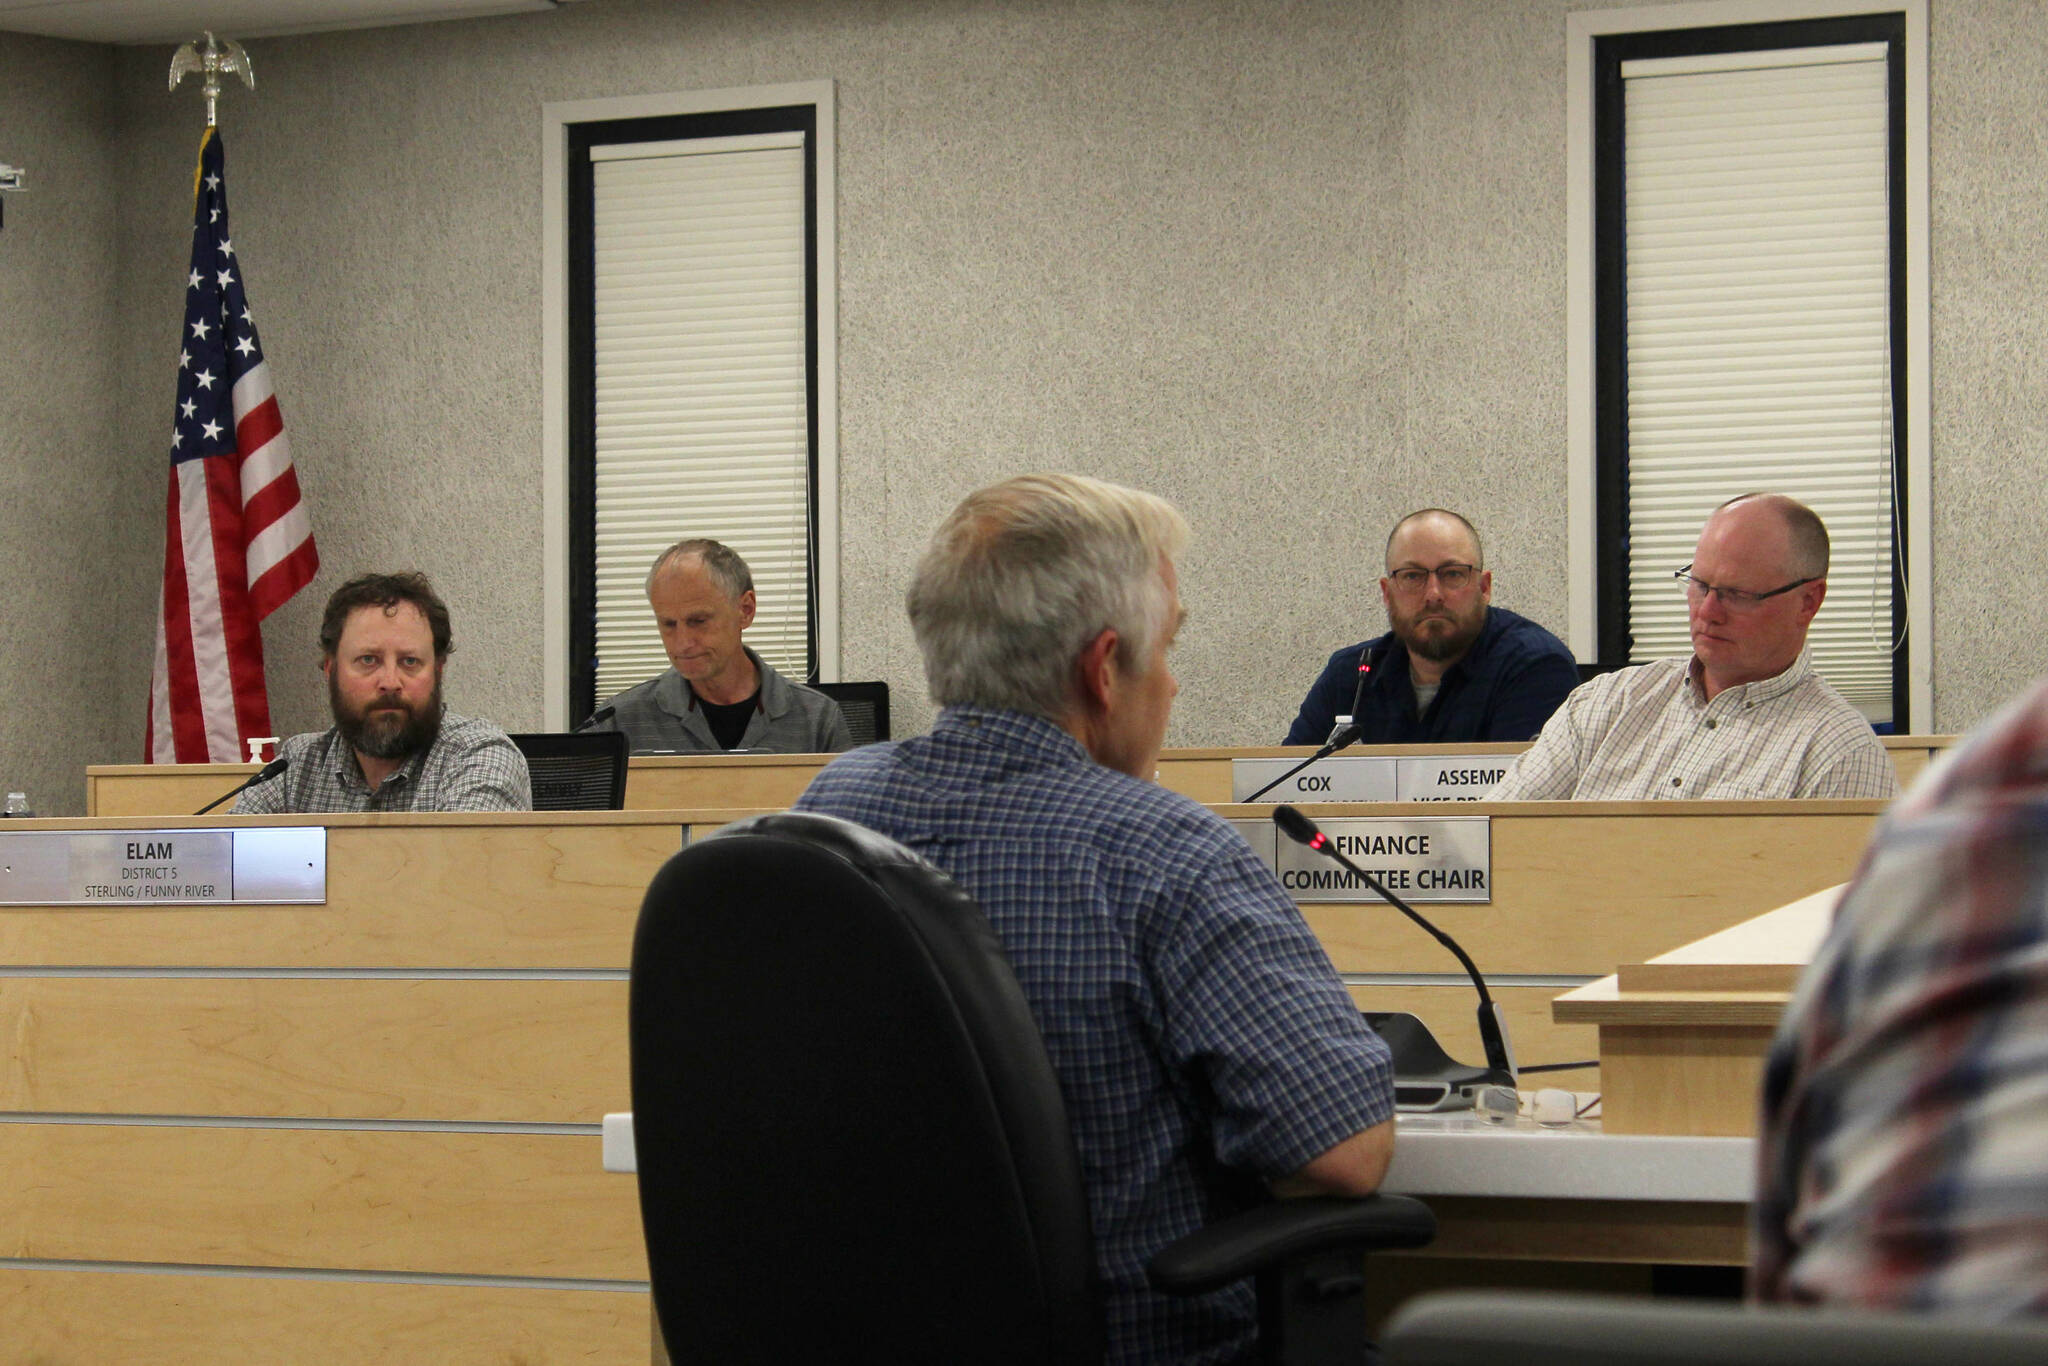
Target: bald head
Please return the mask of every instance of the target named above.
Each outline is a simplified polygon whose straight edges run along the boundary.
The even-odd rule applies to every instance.
[[[1721,505],[1709,519],[1709,525],[1730,514],[1754,535],[1746,538],[1760,547],[1776,543],[1778,557],[1771,562],[1788,578],[1824,579],[1828,572],[1831,545],[1824,523],[1811,508],[1783,494],[1756,492],[1740,495]],[[1775,524],[1783,539],[1769,536],[1768,528]]]
[[[1386,564],[1390,570],[1402,563],[1410,541],[1426,534],[1432,544],[1441,544],[1444,537],[1461,538],[1464,549],[1460,552],[1474,568],[1484,569],[1483,550],[1478,533],[1471,523],[1457,513],[1442,508],[1427,508],[1411,513],[1396,523],[1389,535],[1385,551]]]

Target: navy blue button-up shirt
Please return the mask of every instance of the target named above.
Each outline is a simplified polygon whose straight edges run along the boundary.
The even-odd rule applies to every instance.
[[[1255,1302],[1246,1284],[1185,1301],[1149,1290],[1142,1268],[1158,1249],[1234,1208],[1232,1188],[1289,1175],[1339,1142],[1392,1117],[1392,1070],[1385,1044],[1368,1029],[1290,898],[1230,825],[1189,798],[1096,764],[1073,737],[1047,720],[1013,712],[948,707],[929,734],[852,751],[823,769],[795,807],[845,817],[893,838],[947,871],[977,898],[1007,951],[1058,1075],[1083,1168],[1104,1293],[1109,1360],[1137,1364],[1242,1360],[1256,1344]]]
[[[1283,743],[1290,745],[1325,744],[1339,715],[1351,713],[1361,655],[1368,648],[1385,647],[1359,706],[1363,744],[1517,741],[1532,739],[1578,683],[1577,664],[1566,645],[1542,626],[1505,609],[1489,608],[1487,622],[1469,652],[1443,674],[1438,693],[1427,711],[1418,712],[1407,649],[1392,633],[1336,651],[1307,695]]]

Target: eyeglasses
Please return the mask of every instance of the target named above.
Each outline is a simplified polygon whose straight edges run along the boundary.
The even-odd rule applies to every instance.
[[[1753,610],[1767,600],[1792,591],[1806,584],[1817,581],[1818,576],[1801,578],[1770,591],[1756,592],[1709,584],[1691,575],[1692,564],[1674,572],[1673,578],[1681,583],[1689,601],[1716,596],[1727,610],[1738,613]]]
[[[1389,577],[1404,592],[1420,592],[1433,575],[1445,592],[1456,592],[1468,586],[1477,570],[1474,565],[1453,563],[1439,566],[1432,570],[1412,567],[1389,571]]]

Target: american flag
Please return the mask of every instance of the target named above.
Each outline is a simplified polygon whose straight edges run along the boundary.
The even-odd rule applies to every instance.
[[[241,762],[246,738],[271,735],[259,622],[314,578],[319,561],[229,231],[220,137],[210,128],[202,141],[195,179],[195,217],[171,450],[164,580],[156,638],[145,755],[150,762]]]

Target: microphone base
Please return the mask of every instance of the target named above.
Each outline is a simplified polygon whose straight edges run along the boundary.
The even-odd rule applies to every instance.
[[[1364,1011],[1365,1020],[1388,1045],[1393,1060],[1396,1110],[1403,1113],[1443,1113],[1480,1108],[1490,1116],[1500,1108],[1499,1099],[1487,1093],[1499,1089],[1500,1074],[1493,1068],[1459,1063],[1448,1056],[1427,1026],[1411,1013]],[[1509,1096],[1515,1095],[1511,1084],[1505,1088]]]

